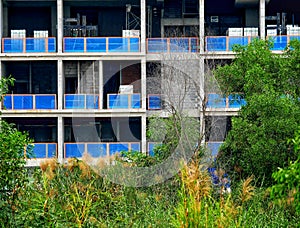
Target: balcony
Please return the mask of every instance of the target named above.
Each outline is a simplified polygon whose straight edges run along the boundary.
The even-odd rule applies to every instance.
[[[8,110],[31,110],[56,109],[56,95],[54,94],[9,94],[4,96],[3,103],[4,108]]]
[[[245,105],[246,105],[246,102],[242,94],[231,94],[227,97],[226,97],[223,95],[211,93],[207,95],[207,100],[206,107],[209,108],[240,108]]]
[[[2,41],[2,48],[3,46],[2,52],[5,53],[55,53],[56,51],[56,38],[54,37],[47,37],[45,38],[3,38]]]
[[[91,157],[96,158],[110,156],[114,155],[122,151],[140,151],[140,143],[138,142],[118,142],[108,143],[86,142],[82,142],[80,143],[65,143],[64,146],[65,147],[64,152],[65,152],[64,157],[67,158],[74,157],[81,158],[86,151]]]
[[[199,42],[198,38],[148,38],[147,41],[147,53],[194,53],[198,52]]]
[[[99,109],[100,106],[99,95],[89,94],[65,94],[65,97],[64,102],[65,100],[64,107],[66,109]]]
[[[63,44],[63,52],[80,53],[93,53],[91,52],[98,53],[117,53],[140,52],[140,39],[137,37],[81,37],[65,37]]]
[[[35,158],[39,159],[48,158],[56,158],[57,156],[57,143],[34,143],[28,146],[29,147],[33,146],[32,151],[32,155],[28,158]]]
[[[132,94],[107,94],[107,105],[108,109],[134,109],[141,108],[141,103],[140,94],[138,93],[134,93]]]

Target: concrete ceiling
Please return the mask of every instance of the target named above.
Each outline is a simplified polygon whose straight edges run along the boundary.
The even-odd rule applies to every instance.
[[[245,8],[249,7],[253,7],[258,6],[259,2],[259,0],[235,0],[235,6],[238,7]],[[268,2],[269,3],[270,0],[265,0],[267,5]]]

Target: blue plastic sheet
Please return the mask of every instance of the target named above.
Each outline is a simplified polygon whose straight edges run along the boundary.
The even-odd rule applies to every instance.
[[[68,109],[84,109],[85,107],[85,95],[73,94],[67,94],[69,95],[65,95],[65,108]]]
[[[109,94],[108,96],[109,104],[110,105],[108,105],[110,109],[125,108],[129,108],[129,103],[128,94]]]
[[[281,51],[285,49],[287,47],[288,41],[287,36],[273,36],[268,38],[272,41],[273,41],[274,45],[274,47],[270,49],[276,51],[277,50]]]
[[[70,144],[66,143],[65,146],[65,157],[67,158],[74,157],[78,157],[78,158],[82,157],[83,153],[84,153],[84,149],[85,145],[82,143],[72,144],[74,143]]]
[[[208,108],[225,108],[226,106],[226,99],[223,95],[215,94],[208,94],[208,99],[207,104],[206,104]]]
[[[103,157],[107,156],[107,144],[105,143],[95,143],[91,144],[87,144],[87,148],[88,152],[92,157],[96,158]]]
[[[131,108],[139,108],[141,107],[140,100],[140,94],[132,94],[131,97]]]
[[[168,51],[167,39],[161,38],[150,38],[152,39],[148,39],[148,53],[163,53]]]
[[[240,107],[246,105],[246,102],[243,96],[244,95],[238,94],[232,94],[228,96],[229,106],[229,108],[242,108]]]
[[[114,144],[116,143],[112,144],[109,144],[109,154],[110,156],[120,152],[123,151],[129,151],[129,146],[127,142],[126,144],[118,143]]]
[[[19,39],[15,38],[9,39],[5,38],[3,44],[4,45],[3,50],[4,53],[19,53],[24,51],[24,47],[23,45],[24,41],[23,39]]]
[[[162,105],[161,104],[161,96],[159,95],[149,95],[148,100],[149,98],[148,103],[148,109],[152,110],[155,109],[153,110],[161,109]]]
[[[64,41],[64,52],[84,52],[84,38],[65,38]]]
[[[227,51],[226,44],[226,37],[207,37],[206,40],[206,50],[209,51]]]
[[[233,50],[233,46],[236,45],[246,46],[247,45],[251,42],[250,41],[248,37],[228,37],[229,41],[229,50],[231,51]]]
[[[35,106],[36,109],[55,109],[56,107],[55,95],[36,95],[35,98],[36,105]]]
[[[20,95],[14,95],[13,97],[13,101],[14,109],[33,109],[33,96],[31,95],[26,96]]]
[[[106,52],[106,38],[87,38],[86,41],[86,51],[89,52]]]

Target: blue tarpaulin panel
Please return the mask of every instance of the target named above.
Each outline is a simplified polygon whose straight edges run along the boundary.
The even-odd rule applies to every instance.
[[[14,95],[13,97],[14,109],[33,109],[33,97],[32,95],[28,96],[18,95]]]
[[[85,107],[85,95],[72,94],[72,96],[70,93],[69,95],[65,95],[65,108],[68,109],[84,109]]]
[[[130,41],[130,52],[139,52],[140,50],[140,43],[139,38],[128,38],[130,39],[129,43]]]
[[[46,42],[45,38],[29,38],[31,39],[26,39],[26,52],[46,52]]]
[[[98,109],[99,107],[99,96],[97,95],[86,95],[86,108],[89,109]]]
[[[159,95],[151,95],[148,97],[149,101],[149,105],[148,109],[161,109],[161,96]]]
[[[79,144],[80,143],[74,144],[70,144],[66,143],[65,146],[65,156],[66,158],[75,157],[82,157],[82,156],[84,152],[84,145],[83,143]]]
[[[228,37],[229,41],[229,50],[232,51],[234,45],[238,45],[245,46],[249,44],[249,38],[247,37]]]
[[[219,149],[222,144],[222,142],[207,142],[207,146],[211,151],[212,152],[211,155],[213,156],[217,156],[217,155],[219,151]]]
[[[12,96],[10,95],[5,95],[4,98],[3,103],[4,101],[4,107],[7,109],[12,109]]]
[[[23,39],[4,39],[4,41],[3,46],[4,44],[3,52],[6,53],[15,53],[15,52],[19,53],[24,51],[23,43]]]
[[[284,50],[287,46],[288,43],[287,36],[273,36],[268,38],[272,41],[273,41],[274,45],[273,49],[272,47],[271,50],[280,50],[278,51]]]
[[[55,95],[36,95],[35,97],[36,107],[34,108],[39,109],[55,109],[56,107],[55,102],[56,104],[55,99]]]
[[[46,158],[47,156],[47,152],[46,154],[47,149],[47,145],[45,144],[34,144],[33,151],[33,157],[36,158]]]
[[[119,38],[111,37],[109,38],[108,39],[108,52],[128,52],[129,50],[128,43],[129,39],[127,38]]]
[[[246,105],[246,102],[244,98],[243,99],[243,95],[239,94],[232,94],[228,96],[229,104],[229,108],[241,108],[241,106]]]
[[[226,106],[226,99],[223,95],[215,94],[208,94],[208,98],[207,105],[208,108],[225,108]]]
[[[48,52],[56,52],[56,38],[52,37],[50,38],[48,38]]]
[[[170,46],[169,48],[170,52],[189,52],[189,39],[187,38],[170,38]]]
[[[158,53],[167,52],[168,50],[168,48],[167,39],[161,38],[150,38],[152,39],[148,39],[148,53]]]
[[[140,143],[131,143],[131,151],[140,151]]]
[[[109,94],[108,97],[109,103],[109,107],[110,109],[123,108],[129,108],[128,100],[128,96],[130,96],[127,94]]]
[[[65,38],[64,41],[64,52],[84,52],[84,38]]]
[[[115,155],[113,154],[118,153],[122,151],[129,151],[128,147],[128,143],[124,144],[120,143],[116,144],[109,144],[109,155]]]
[[[226,37],[207,37],[206,40],[206,50],[209,51],[225,51],[227,50],[226,45]]]
[[[48,158],[53,158],[57,156],[56,154],[57,152],[57,145],[55,144],[48,144]]]
[[[154,149],[156,146],[160,146],[163,144],[156,142],[149,142],[148,145],[148,152],[149,156],[154,156],[155,155],[154,150]]]
[[[131,108],[140,108],[141,104],[140,106],[140,94],[132,94],[131,97]]]
[[[99,144],[87,144],[87,149],[89,154],[93,157],[103,157],[107,156],[107,144],[103,143]]]
[[[87,38],[86,41],[86,51],[89,52],[104,52],[108,51],[106,49],[106,40],[108,39],[104,38]]]

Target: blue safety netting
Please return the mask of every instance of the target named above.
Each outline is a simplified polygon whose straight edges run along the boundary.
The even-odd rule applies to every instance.
[[[223,95],[215,94],[208,94],[208,97],[206,106],[209,108],[225,108],[226,106],[226,99]]]
[[[106,52],[106,38],[87,38],[86,41],[86,51],[89,52]]]
[[[140,94],[131,94],[131,108],[139,108],[141,107],[140,100]]]
[[[22,95],[14,95],[13,98],[13,103],[14,109],[33,109],[33,96],[31,95],[26,96]]]
[[[140,151],[140,143],[131,143],[131,151]]]
[[[55,95],[36,95],[35,98],[36,105],[35,106],[36,109],[54,109],[56,108],[56,104]]]
[[[73,94],[67,94],[69,95],[65,95],[65,108],[68,109],[84,109],[85,107],[85,95]]]
[[[84,52],[84,38],[65,38],[64,41],[64,52]]]
[[[228,97],[229,104],[229,108],[242,108],[240,107],[246,105],[246,102],[243,95],[239,94],[230,94]]]
[[[149,95],[148,100],[149,98],[148,103],[148,109],[161,109],[162,105],[161,104],[161,96],[159,95]]]
[[[130,95],[126,94],[108,94],[108,99],[109,101],[108,108],[112,109],[121,108],[129,108],[129,103],[128,96]]]
[[[12,96],[10,95],[5,95],[3,101],[3,102],[5,109],[12,109]]]
[[[33,151],[33,156],[31,157],[38,158],[52,158],[56,157],[56,150],[57,152],[56,144],[38,143],[39,144],[34,144]]]
[[[148,39],[148,53],[158,53],[167,52],[168,50],[168,48],[167,39],[161,38],[150,38],[152,39]]]
[[[5,38],[3,44],[4,45],[3,50],[4,53],[10,53],[19,52],[23,52],[24,50],[24,43],[22,38],[18,39],[18,38],[9,39]]]
[[[213,156],[217,156],[217,155],[219,151],[219,149],[223,142],[207,142],[207,146],[210,151],[211,151],[211,155]]]
[[[270,49],[273,50],[279,50],[279,51],[283,50],[287,47],[288,43],[288,39],[287,36],[270,36],[272,37],[268,37],[270,38],[268,39],[272,41],[274,46]]]
[[[140,50],[140,39],[138,38],[130,38],[129,43],[130,41],[130,52],[139,52]]]
[[[107,156],[107,144],[105,143],[97,144],[99,143],[94,143],[92,144],[87,144],[87,148],[88,152],[91,156],[96,158],[97,157],[103,157]]]
[[[86,108],[89,109],[98,109],[99,107],[99,95],[85,95],[86,97]]]
[[[229,50],[232,51],[234,45],[238,45],[245,46],[249,44],[251,40],[247,37],[228,37],[229,41]]]
[[[65,156],[66,158],[75,157],[82,157],[82,156],[84,152],[84,147],[85,147],[84,143],[80,143],[72,144],[74,143],[70,144],[66,143],[65,146]]]
[[[227,50],[226,45],[226,37],[207,37],[206,40],[206,50],[209,51],[225,51]]]
[[[127,143],[115,143],[113,144],[109,144],[109,154],[110,156],[120,152],[123,151],[129,151],[129,144]]]

